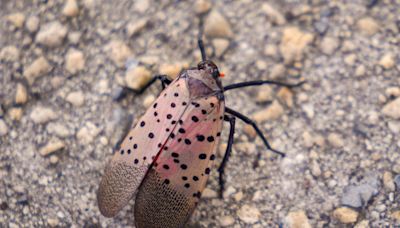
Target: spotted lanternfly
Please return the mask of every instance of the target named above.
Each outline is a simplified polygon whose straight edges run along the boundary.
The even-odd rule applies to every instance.
[[[223,191],[223,178],[224,168],[232,148],[236,117],[253,126],[255,130],[269,150],[282,155],[279,151],[272,149],[256,124],[249,118],[225,106],[224,97],[224,92],[230,90],[243,87],[270,84],[292,87],[298,86],[302,83],[293,85],[272,81],[253,81],[234,84],[223,87],[220,79],[223,75],[212,61],[206,59],[205,52],[201,38],[198,44],[202,55],[202,60],[196,67],[183,71],[174,81],[169,81],[166,76],[156,76],[145,88],[149,86],[159,78],[162,82],[163,86],[168,85],[127,135],[107,166],[99,187],[97,198],[100,211],[105,217],[113,217],[126,205],[137,191],[134,212],[136,227],[182,227],[188,219],[198,203],[211,171],[217,145],[220,139],[223,121],[228,121],[230,125],[228,144],[223,160],[218,170],[220,175],[220,190]]]

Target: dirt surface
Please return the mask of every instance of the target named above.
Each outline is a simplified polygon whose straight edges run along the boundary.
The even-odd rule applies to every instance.
[[[288,89],[269,86],[225,92],[227,105],[255,119],[273,147],[286,153],[284,159],[269,152],[251,128],[238,121],[233,152],[226,169],[226,189],[223,199],[218,198],[218,172],[213,171],[201,201],[188,223],[190,227],[345,227],[381,227],[400,224],[399,184],[400,162],[400,82],[399,47],[400,5],[399,1],[317,1],[167,1],[142,0],[134,1],[108,1],[0,0],[0,227],[134,227],[133,200],[115,218],[109,219],[102,216],[97,208],[96,193],[105,166],[112,156],[113,149],[131,122],[135,122],[161,90],[158,83],[139,96],[131,93],[117,101],[124,87],[139,88],[152,75],[163,73],[176,74],[183,68],[196,65],[200,59],[197,43],[199,13],[205,15],[205,42],[208,53],[226,75],[223,84],[259,79],[271,79],[289,82],[308,81],[300,88]],[[217,151],[217,165],[221,160],[227,140],[223,140]],[[257,168],[252,167],[258,151],[263,151]],[[227,138],[228,124],[224,125],[223,139]]]

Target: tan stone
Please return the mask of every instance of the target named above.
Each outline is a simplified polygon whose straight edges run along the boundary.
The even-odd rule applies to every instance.
[[[254,120],[257,122],[261,122],[269,120],[275,120],[282,116],[284,112],[284,110],[280,103],[279,102],[275,100],[270,106],[265,109],[259,111],[254,114],[253,115]]]
[[[119,40],[114,40],[112,41],[111,41],[106,45],[105,50],[108,54],[109,58],[119,67],[123,67],[127,59],[132,56],[133,53],[132,52],[130,48],[123,42]]]
[[[208,37],[212,37],[217,38],[215,37],[223,38],[227,38],[232,37],[233,33],[230,25],[226,18],[219,12],[216,10],[214,10],[210,12],[205,21],[204,28],[204,32]]]
[[[352,223],[356,222],[358,217],[358,212],[352,209],[345,207],[341,207],[336,209],[335,209],[333,213],[333,216],[340,221],[340,222],[345,224]]]
[[[187,63],[182,62],[178,62],[176,63],[168,64],[164,64],[160,65],[159,69],[159,73],[162,75],[167,75],[169,78],[174,79],[177,77],[182,70],[189,67],[189,64]]]
[[[357,26],[360,31],[366,35],[373,35],[379,31],[380,26],[378,22],[374,19],[370,17],[366,17],[361,19],[357,22]]]
[[[49,142],[39,150],[39,152],[42,156],[46,156],[51,154],[55,152],[64,148],[65,147],[65,143],[57,139]]]
[[[6,16],[6,20],[12,23],[15,27],[20,28],[22,28],[24,24],[25,20],[25,15],[22,13],[14,13],[10,14]]]
[[[48,47],[55,47],[61,45],[68,32],[68,31],[67,27],[63,25],[59,22],[58,21],[54,21],[41,26],[41,28],[36,36],[36,41],[41,44]]]
[[[76,0],[66,0],[66,2],[63,8],[62,12],[65,16],[70,17],[74,17],[78,15],[79,13],[79,8],[78,4]]]
[[[146,69],[146,68],[142,66],[137,66],[139,67],[136,67],[127,71],[125,75],[125,82],[127,87],[135,90],[139,90],[151,80],[152,76],[151,77],[151,72]]]
[[[399,97],[394,100],[388,103],[383,107],[382,112],[384,115],[390,117],[394,119],[400,119],[400,97]]]
[[[304,50],[311,44],[314,38],[314,34],[304,32],[299,29],[300,28],[294,27],[288,27],[283,30],[283,34],[279,48],[282,55],[286,64],[289,64],[295,61],[301,61],[302,59]]]
[[[311,228],[311,226],[308,220],[308,218],[305,212],[301,210],[299,211],[295,211],[289,212],[285,219],[285,222],[288,228]]]
[[[67,71],[71,74],[75,74],[80,71],[84,69],[85,65],[85,59],[82,51],[71,48],[67,53],[65,59],[65,67]]]
[[[47,59],[43,57],[40,57],[38,58],[28,66],[25,68],[24,73],[23,72],[25,78],[26,78],[29,83],[29,84],[33,84],[33,83],[37,78],[46,74],[50,72],[52,68],[50,64],[47,60]]]
[[[9,62],[17,62],[20,58],[20,52],[17,48],[17,47],[10,45],[11,46],[6,46],[1,50],[0,55],[0,60],[3,60]]]

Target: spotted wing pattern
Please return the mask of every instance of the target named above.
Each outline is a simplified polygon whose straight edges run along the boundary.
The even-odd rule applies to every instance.
[[[99,208],[102,214],[107,217],[112,217],[125,206],[141,183],[147,172],[151,164],[168,138],[171,132],[174,130],[170,123],[174,119],[179,119],[188,106],[181,101],[189,99],[189,93],[186,86],[185,80],[177,78],[166,88],[141,118],[128,134],[121,144],[119,151],[116,151],[111,161],[107,166],[103,177],[100,184],[97,196]]]
[[[224,102],[219,100],[216,96],[209,96],[190,101],[181,119],[176,119],[178,124],[163,147],[163,151],[159,154],[140,187],[136,198],[135,207],[135,221],[137,227],[182,227],[189,217],[198,202],[207,181],[215,155],[215,148],[219,141],[224,110]]]

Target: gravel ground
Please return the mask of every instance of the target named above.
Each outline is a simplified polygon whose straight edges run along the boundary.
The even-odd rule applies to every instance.
[[[139,117],[162,89],[157,85],[140,95],[130,94],[118,101],[123,87],[138,89],[155,74],[166,73],[173,77],[183,68],[196,65],[201,56],[197,48],[198,14],[204,15],[207,51],[225,74],[224,84],[257,79],[270,79],[293,82],[308,80],[302,87],[291,90],[270,86],[226,92],[227,106],[255,118],[273,146],[288,155],[282,159],[267,151],[252,129],[238,121],[233,154],[226,169],[227,186],[223,199],[218,198],[217,172],[213,171],[200,203],[189,222],[189,227],[334,227],[386,227],[400,224],[400,177],[399,140],[400,126],[400,2],[394,0],[312,1],[195,1],[169,1],[139,0],[135,1],[53,0],[14,1],[0,0],[0,16],[0,223],[0,227],[134,227],[132,202],[112,220],[101,216],[97,207],[96,193],[103,170],[112,155],[113,148],[130,124]],[[258,168],[252,168],[258,150],[263,152]],[[227,144],[224,140],[218,148],[218,163]]]

